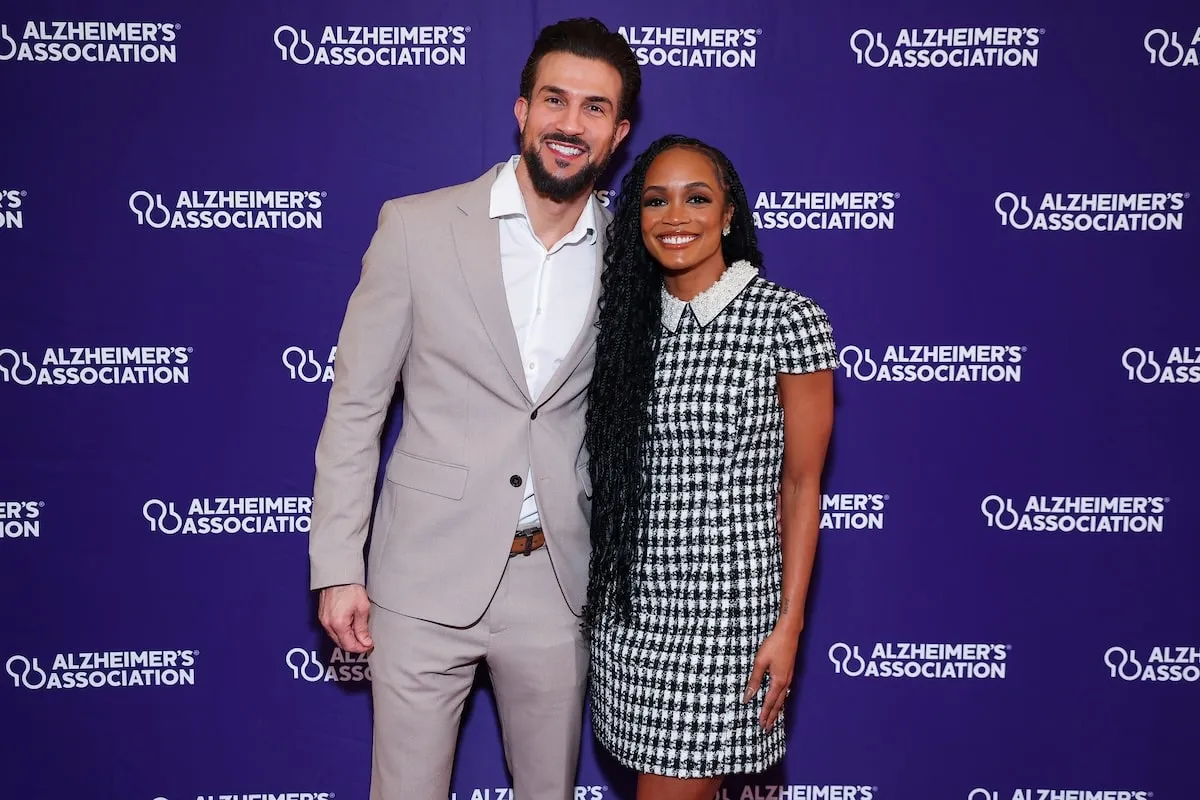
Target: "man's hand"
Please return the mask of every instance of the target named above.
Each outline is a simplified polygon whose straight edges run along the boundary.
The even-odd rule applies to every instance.
[[[347,652],[365,653],[374,646],[369,633],[368,622],[370,603],[364,586],[360,584],[346,584],[322,589],[319,598],[318,618],[322,626],[335,643]]]

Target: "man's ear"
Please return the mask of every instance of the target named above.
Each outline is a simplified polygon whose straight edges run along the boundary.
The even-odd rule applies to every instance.
[[[529,101],[520,95],[515,102],[514,107],[514,115],[518,124],[519,130],[523,134],[527,122],[529,107]]]
[[[610,156],[614,152],[630,131],[630,123],[628,119],[623,119],[617,125],[614,134],[612,146],[610,150]]]

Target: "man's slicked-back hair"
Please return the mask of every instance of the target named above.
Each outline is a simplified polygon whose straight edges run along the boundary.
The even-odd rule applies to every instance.
[[[602,61],[617,70],[621,78],[621,94],[616,111],[617,120],[629,119],[637,102],[641,86],[641,71],[635,55],[627,42],[619,33],[611,31],[596,18],[571,18],[554,23],[541,30],[521,74],[520,96],[531,102],[538,68],[543,57],[549,53],[563,52],[584,58]]]

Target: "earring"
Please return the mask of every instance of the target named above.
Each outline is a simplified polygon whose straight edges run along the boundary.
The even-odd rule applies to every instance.
[[[731,231],[731,226],[727,223],[723,230],[723,235],[726,236],[730,235]]]

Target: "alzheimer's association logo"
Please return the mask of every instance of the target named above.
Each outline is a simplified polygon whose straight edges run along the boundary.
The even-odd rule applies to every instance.
[[[15,653],[5,661],[4,668],[15,688],[33,690],[194,685],[196,680],[196,661],[199,651],[193,649],[167,650],[67,652],[58,654],[44,662],[39,657]]]
[[[23,207],[27,194],[27,190],[9,189],[0,189],[0,230],[9,229],[20,229],[24,227],[24,212]]]
[[[989,28],[902,28],[893,36],[886,37],[882,31],[860,28],[851,34],[849,43],[857,64],[877,68],[923,68],[1037,67],[1041,40],[1046,32],[1044,28],[1019,26],[997,26]]]
[[[1179,67],[1193,67],[1200,66],[1200,56],[1197,51],[1200,44],[1200,27],[1197,27],[1187,47],[1181,42],[1179,31],[1169,31],[1159,28],[1151,30],[1144,35],[1143,45],[1149,56],[1150,63],[1168,68]]]
[[[848,344],[841,349],[839,359],[847,377],[864,382],[944,383],[949,382],[1021,382],[1022,364],[1027,352],[1026,346],[998,345],[888,345],[883,351],[881,360],[876,362],[871,348]]]
[[[293,680],[301,680],[312,683],[325,682],[350,683],[368,682],[372,679],[368,656],[364,653],[350,653],[337,646],[330,655],[327,661],[323,661],[316,650],[295,647],[287,651],[284,660],[290,670]]]
[[[995,196],[993,207],[1000,219],[1000,226],[1022,231],[1026,230],[1056,232],[1154,232],[1183,230],[1190,192],[1108,192],[1092,193],[1070,192],[1044,192],[1032,207],[1029,195],[1006,191]]]
[[[31,20],[21,25],[10,26],[0,22],[0,62],[15,60],[19,62],[116,63],[177,63],[178,58],[176,41],[181,27],[179,23],[136,21],[100,21]]]
[[[134,213],[138,225],[145,225],[155,228],[164,228],[170,223],[171,214],[164,202],[161,193],[151,193],[144,190],[137,190],[131,194],[128,202],[130,210]]]
[[[0,500],[0,541],[7,539],[32,538],[40,538],[41,528],[41,518],[46,502],[28,500],[22,501]]]
[[[714,28],[642,26],[620,26],[617,31],[629,44],[640,66],[691,68],[752,68],[756,66],[757,46],[763,34],[763,29],[754,27],[735,28],[730,26]]]
[[[1155,796],[1153,791],[1125,789],[1039,788],[1029,787],[1000,791],[984,788],[974,788],[968,794],[966,800],[1151,800]]]
[[[19,351],[9,348],[0,348],[0,382],[11,382],[20,385],[30,385],[37,379],[37,369],[31,361],[26,351]]]
[[[980,508],[988,527],[1006,531],[1091,534],[1096,533],[1162,533],[1165,525],[1165,514],[1170,498],[1163,496],[1077,496],[1031,495],[1026,498],[1019,510],[1011,497],[992,494],[982,499]]]
[[[214,497],[196,497],[178,507],[175,502],[152,497],[142,505],[142,514],[152,533],[193,535],[198,534],[244,534],[309,533],[311,521],[312,498],[301,496],[218,496]],[[178,508],[186,509],[182,514]]]
[[[189,791],[185,798],[189,800],[194,797],[198,800],[335,800],[336,796],[334,792],[263,792],[258,790],[264,788],[278,788],[285,789],[298,787],[267,787],[255,786],[252,791],[244,792],[232,792],[224,791],[216,794],[209,789],[198,791]],[[165,796],[159,795],[151,800],[172,800]],[[225,789],[233,787],[221,787]]]
[[[1005,644],[966,643],[877,642],[869,650],[869,657],[864,655],[858,644],[836,642],[829,647],[827,656],[836,674],[852,678],[864,677],[877,678],[883,677],[941,679],[1005,679],[1010,646]]]
[[[217,190],[209,189],[179,191],[168,204],[162,193],[140,189],[131,193],[127,203],[138,225],[158,229],[226,230],[231,229],[257,230],[270,229],[320,229],[323,224],[323,208],[328,192],[317,190],[254,189]]]
[[[176,534],[183,528],[183,517],[177,512],[175,502],[152,499],[144,503],[142,509],[143,516],[149,524],[151,532],[159,532],[167,534]]]
[[[1151,648],[1149,654],[1140,656],[1137,649],[1118,646],[1109,647],[1102,656],[1111,678],[1132,682],[1139,681],[1179,683],[1183,682],[1194,683],[1200,680],[1200,647],[1186,645],[1182,646],[1158,646]]]
[[[117,385],[140,384],[187,384],[190,380],[190,359],[194,348],[182,346],[103,346],[99,347],[52,347],[43,349],[40,361],[32,361],[28,351],[0,347],[0,383],[13,383],[19,385]]]
[[[5,664],[6,673],[13,681],[13,685],[19,688],[31,689],[35,690],[43,688],[47,683],[48,675],[42,668],[37,657],[29,657],[18,654],[9,657]]]
[[[288,371],[291,380],[309,383],[326,383],[334,381],[334,367],[337,345],[330,347],[327,356],[322,360],[318,359],[313,349],[290,346],[285,349],[282,354],[282,361]]]
[[[1146,384],[1200,384],[1200,347],[1177,346],[1170,348],[1165,359],[1165,363],[1161,363],[1155,350],[1136,347],[1127,348],[1123,353],[1121,361],[1126,371],[1128,380]]]
[[[355,25],[323,26],[314,44],[306,28],[284,24],[275,29],[273,40],[282,61],[302,65],[329,66],[382,66],[386,67],[459,66],[466,64],[468,35],[473,31],[470,25],[396,26],[371,26]]]

